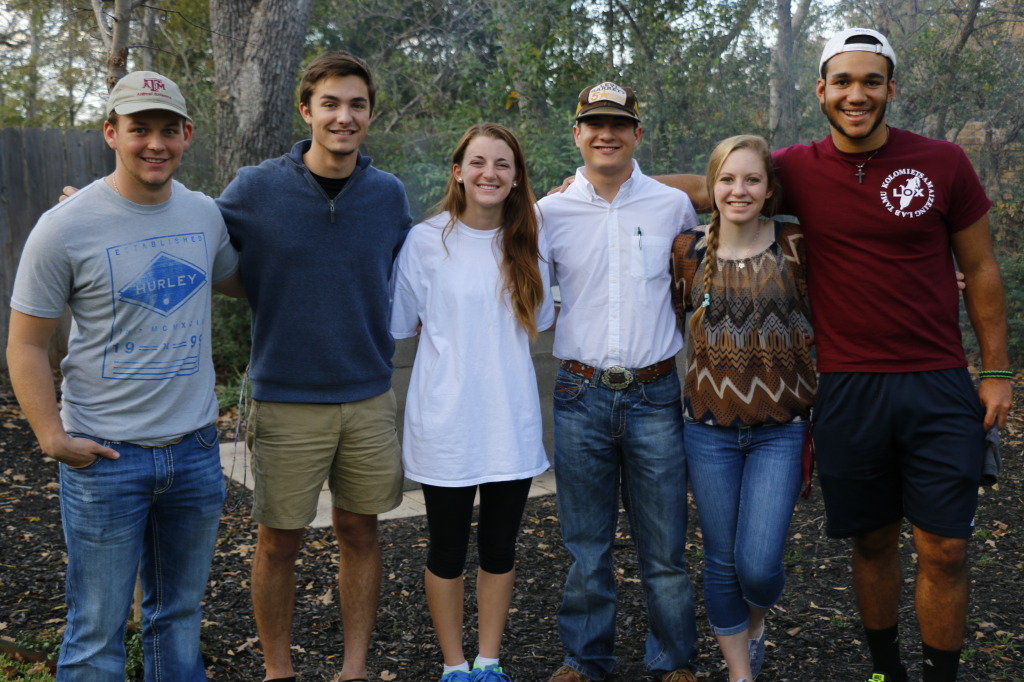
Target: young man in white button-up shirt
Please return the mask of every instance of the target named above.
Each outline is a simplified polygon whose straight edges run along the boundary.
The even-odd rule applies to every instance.
[[[618,518],[620,488],[637,549],[650,626],[645,657],[646,668],[664,682],[693,681],[696,631],[692,589],[684,554],[687,521],[686,470],[682,441],[681,389],[673,358],[683,345],[670,302],[669,252],[674,236],[698,223],[688,196],[644,176],[633,157],[643,135],[634,91],[606,81],[581,91],[573,133],[584,162],[567,192],[543,198],[540,204],[562,300],[553,353],[563,361],[554,386],[555,465],[562,536],[572,560],[559,613],[559,633],[566,651],[564,665],[554,672],[550,682],[584,682],[604,679],[612,672],[616,599],[611,551]]]

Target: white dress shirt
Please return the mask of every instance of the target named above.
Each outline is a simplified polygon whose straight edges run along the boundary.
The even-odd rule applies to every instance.
[[[617,365],[639,369],[678,354],[683,344],[671,303],[670,247],[676,235],[697,225],[696,213],[687,195],[645,176],[634,159],[632,174],[610,203],[598,195],[580,167],[575,181],[564,193],[547,196],[539,201],[562,302],[556,327],[553,354],[562,360],[576,360],[602,369]]]

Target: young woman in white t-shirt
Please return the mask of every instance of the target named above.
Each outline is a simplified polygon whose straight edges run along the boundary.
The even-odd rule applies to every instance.
[[[500,124],[486,123],[472,126],[461,138],[452,156],[452,170],[436,216],[413,227],[396,263],[391,330],[396,339],[420,335],[405,410],[403,456],[406,476],[423,486],[430,537],[425,574],[427,600],[444,658],[444,682],[509,682],[500,666],[499,651],[512,596],[516,540],[532,477],[548,469],[543,443],[539,399],[530,348],[532,338],[555,322],[545,252],[521,146],[511,132]],[[464,570],[476,493],[480,497],[477,588],[479,653],[471,670],[463,651]]]

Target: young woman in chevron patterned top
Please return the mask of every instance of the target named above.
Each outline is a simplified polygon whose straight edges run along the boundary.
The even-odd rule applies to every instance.
[[[687,337],[687,371],[684,385],[685,443],[688,470],[700,517],[704,544],[704,590],[708,617],[726,661],[731,682],[753,681],[763,664],[766,634],[765,615],[781,596],[785,580],[782,560],[792,513],[802,480],[801,456],[816,380],[810,349],[802,232],[797,224],[770,221],[780,190],[767,143],[759,136],[737,136],[722,141],[711,154],[706,178],[713,209],[711,223],[677,237],[673,250],[676,308],[682,329],[686,313],[692,311]]]

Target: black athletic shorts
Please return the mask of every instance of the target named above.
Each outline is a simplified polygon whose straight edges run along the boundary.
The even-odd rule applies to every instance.
[[[818,470],[827,514],[827,535],[839,538],[865,534],[906,517],[915,526],[942,537],[967,538],[972,534],[985,449],[984,410],[966,368],[899,373],[822,373],[814,406],[813,431]]]

